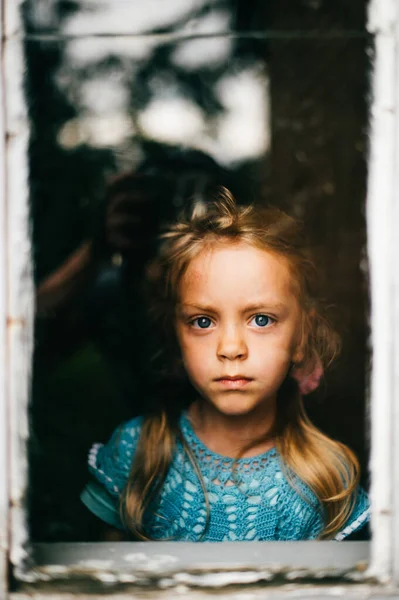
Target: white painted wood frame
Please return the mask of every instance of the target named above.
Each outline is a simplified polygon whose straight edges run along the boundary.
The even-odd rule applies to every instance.
[[[372,0],[369,7],[369,29],[375,39],[375,54],[372,84],[370,123],[370,143],[367,209],[368,248],[371,290],[371,338],[372,352],[371,401],[371,483],[372,519],[371,571],[381,579],[387,578],[399,583],[399,351],[399,267],[398,263],[399,237],[398,233],[399,219],[399,6],[398,0]]]
[[[384,586],[386,595],[399,585],[399,271],[397,264],[399,253],[399,87],[399,0],[372,0],[370,7],[369,30],[375,37],[375,57],[372,90],[370,124],[370,149],[367,212],[372,311],[371,316],[373,359],[371,387],[371,429],[372,447],[371,460],[372,538],[369,569],[362,577],[376,577]],[[0,238],[0,559],[0,598],[5,597],[6,579],[5,562],[9,556],[16,576],[26,581],[36,579],[26,564],[28,543],[26,523],[27,453],[28,426],[27,413],[29,398],[33,335],[34,296],[29,220],[28,157],[29,128],[24,90],[23,31],[19,13],[21,0],[3,0],[2,27],[0,98],[0,223],[2,231]],[[243,557],[241,566],[235,561],[236,569],[224,582],[244,585],[252,566]],[[163,549],[165,555],[180,554],[171,543],[146,545],[146,552],[150,560]],[[329,543],[325,560],[337,561],[342,550],[340,544]],[[191,565],[184,565],[187,572],[198,566],[199,551],[194,544],[189,552]],[[74,547],[57,548],[61,560],[65,557],[64,574],[68,573],[68,558]],[[309,590],[296,590],[295,598],[309,598]],[[101,552],[92,547],[88,560]],[[359,557],[364,556],[364,546],[360,546]],[[43,556],[51,551],[45,548],[41,550]],[[130,575],[134,578],[134,569],[130,568]],[[367,585],[364,592],[371,593]]]
[[[1,368],[5,372],[7,410],[6,432],[7,446],[1,445],[6,451],[5,461],[8,466],[7,484],[9,497],[8,526],[10,531],[9,546],[9,556],[12,564],[21,565],[26,556],[27,531],[26,520],[27,460],[28,418],[33,341],[34,291],[32,273],[32,257],[30,237],[28,167],[29,126],[24,88],[24,64],[23,33],[20,15],[21,0],[6,0],[3,4],[2,26],[3,38],[2,76],[3,86],[3,112],[5,120],[3,124],[2,141],[6,151],[4,180],[6,193],[2,207],[6,232],[0,239],[2,250],[0,256],[5,256],[6,261],[0,284],[0,290],[5,289],[5,306],[1,305],[1,317],[7,327]]]
[[[0,76],[0,193],[0,597],[5,597],[7,582],[8,542],[8,494],[7,433],[6,378],[6,320],[7,316],[6,295],[6,181],[5,173],[6,169],[5,159],[6,151],[4,100],[4,81],[2,72]],[[3,64],[3,30],[1,34],[0,57],[0,64]],[[3,8],[0,2],[0,23],[3,19]]]

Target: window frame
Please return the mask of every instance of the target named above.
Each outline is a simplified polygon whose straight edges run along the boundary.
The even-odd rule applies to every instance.
[[[6,295],[6,271],[5,244],[0,242],[0,369],[0,494],[0,598],[6,595],[6,584],[8,553],[7,513],[8,509],[7,450],[7,422],[6,399]],[[5,128],[4,98],[3,89],[3,71],[0,75],[0,130],[1,134],[0,147],[0,224],[2,224],[2,233],[1,237],[4,241],[6,232],[5,221],[5,198],[6,194],[5,175],[5,138],[4,134]],[[3,64],[3,29],[1,33],[0,58],[0,64]],[[0,23],[3,23],[3,6],[0,2]]]
[[[319,581],[324,577],[341,585],[350,581],[377,582],[379,587],[399,585],[399,274],[395,268],[396,245],[395,224],[399,222],[399,9],[397,0],[372,0],[369,7],[369,31],[375,36],[375,56],[372,88],[370,146],[367,207],[368,253],[370,268],[373,363],[370,388],[372,541],[341,546],[330,542],[300,542],[284,544],[284,557],[277,565],[274,556],[281,556],[282,546],[274,542],[224,544],[222,553],[220,545],[188,544],[168,542],[128,545],[135,559],[119,572],[109,571],[100,561],[105,552],[112,553],[120,563],[126,551],[126,544],[40,544],[30,547],[26,522],[25,500],[28,481],[27,445],[28,437],[28,409],[33,348],[34,294],[29,214],[28,161],[29,126],[24,89],[23,28],[20,15],[23,0],[4,0],[0,6],[1,31],[0,128],[0,221],[3,225],[3,235],[0,239],[0,482],[0,597],[6,596],[8,560],[12,566],[14,579],[37,590],[52,581],[82,580],[133,585],[165,585],[165,578],[177,584],[218,589],[225,585],[242,585],[257,582]],[[85,567],[69,560],[72,551],[79,554],[90,549]],[[364,570],[364,560],[369,550],[370,561]],[[286,597],[282,589],[275,597]]]

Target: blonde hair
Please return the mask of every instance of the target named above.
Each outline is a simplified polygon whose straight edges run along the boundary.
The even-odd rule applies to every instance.
[[[207,204],[199,203],[161,236],[161,245],[158,257],[149,270],[152,287],[152,311],[155,321],[162,326],[165,336],[165,357],[176,356],[175,315],[180,281],[190,262],[209,244],[224,241],[237,242],[242,241],[285,258],[290,268],[297,290],[302,313],[303,358],[300,367],[311,370],[318,361],[327,368],[339,351],[340,339],[323,315],[317,296],[315,268],[305,249],[299,225],[293,218],[277,209],[258,206],[238,206],[229,191],[223,187],[215,201]],[[354,507],[356,487],[359,479],[359,464],[353,452],[343,444],[329,438],[316,428],[307,417],[298,387],[293,379],[288,378],[278,393],[276,422],[273,432],[276,444],[288,482],[295,488],[297,478],[309,486],[324,508],[325,522],[321,538],[331,539],[344,526]],[[145,531],[144,521],[147,509],[160,492],[171,464],[177,438],[181,441],[198,475],[207,500],[206,490],[195,457],[185,442],[179,427],[180,408],[174,405],[173,401],[167,401],[156,413],[145,417],[130,476],[122,498],[121,509],[125,523],[138,539],[149,539]]]

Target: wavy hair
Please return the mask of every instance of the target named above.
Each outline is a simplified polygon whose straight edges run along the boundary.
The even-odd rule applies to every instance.
[[[285,258],[297,287],[301,313],[303,359],[298,367],[311,371],[317,362],[327,368],[339,352],[340,340],[324,315],[318,298],[316,269],[306,250],[300,227],[296,220],[276,208],[257,206],[238,206],[228,189],[222,188],[213,203],[198,202],[190,212],[185,214],[162,235],[159,254],[149,270],[151,289],[151,310],[153,318],[163,332],[162,354],[166,373],[171,373],[177,382],[182,367],[178,360],[178,345],[175,333],[175,316],[180,281],[191,261],[205,248],[220,242],[243,242]],[[359,464],[353,452],[343,444],[329,438],[314,426],[307,417],[297,383],[288,376],[278,393],[276,421],[273,431],[276,448],[281,456],[283,468],[290,483],[295,489],[297,478],[308,485],[320,502],[324,513],[324,529],[320,537],[330,539],[343,527],[354,507],[356,487],[359,479]],[[206,498],[206,490],[196,459],[184,440],[179,427],[180,406],[174,403],[173,396],[167,396],[157,411],[145,418],[129,479],[122,498],[121,511],[125,524],[137,539],[150,539],[145,530],[145,517],[147,511],[160,492],[171,463],[177,439],[181,441],[198,475]],[[254,440],[251,447],[262,441]]]

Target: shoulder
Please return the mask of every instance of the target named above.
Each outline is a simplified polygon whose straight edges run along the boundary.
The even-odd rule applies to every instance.
[[[276,539],[283,541],[316,539],[323,526],[323,513],[321,504],[313,491],[296,476],[288,472],[286,468],[282,468],[277,474],[278,478],[278,497],[276,498],[277,522]]]
[[[90,473],[104,486],[111,495],[118,496],[120,495],[127,482],[135,452],[140,435],[143,421],[143,417],[137,417],[117,427],[109,440],[106,444],[94,444],[90,450],[88,459],[89,469]]]
[[[322,503],[308,485],[302,481],[282,465],[279,477],[280,482],[277,506],[279,514],[279,539],[318,539],[322,533],[325,526],[325,510]],[[350,514],[341,530],[332,539],[339,541],[356,538],[353,534],[365,530],[370,518],[370,511],[368,495],[359,485],[352,496],[352,508]]]
[[[362,529],[370,521],[370,509],[368,495],[361,487],[358,487],[354,496],[353,509],[349,517],[341,531],[337,533],[334,539],[338,541],[343,541]]]

